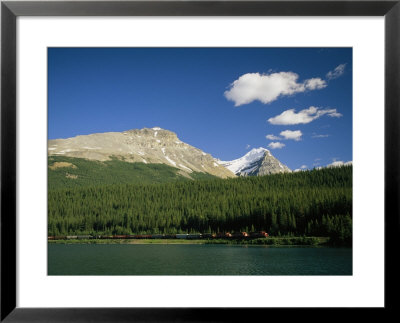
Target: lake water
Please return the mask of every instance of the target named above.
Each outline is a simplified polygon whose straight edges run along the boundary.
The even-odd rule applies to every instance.
[[[106,245],[100,244],[48,244],[48,275],[55,275],[352,275],[352,248],[305,247],[281,247],[230,245],[143,245],[113,244]]]

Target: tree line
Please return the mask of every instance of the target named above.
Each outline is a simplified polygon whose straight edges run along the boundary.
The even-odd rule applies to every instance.
[[[49,190],[80,187],[115,184],[142,184],[161,183],[181,181],[186,181],[191,180],[179,174],[179,169],[174,167],[162,164],[147,164],[138,162],[134,163],[124,161],[116,158],[106,161],[89,160],[82,158],[76,158],[64,156],[48,156],[48,186]],[[189,175],[193,179],[212,179],[216,177],[206,173],[193,172]],[[64,163],[64,165],[70,165],[70,167],[55,167],[56,164]]]
[[[152,234],[161,233],[168,234],[201,232],[206,233],[248,231],[266,231],[271,235],[316,236],[329,236],[338,241],[350,243],[352,234],[352,166],[341,167],[292,173],[253,177],[188,181],[158,184],[124,184],[102,185],[48,190],[48,235],[89,234]]]

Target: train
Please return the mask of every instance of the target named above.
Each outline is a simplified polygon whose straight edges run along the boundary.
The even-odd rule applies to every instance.
[[[231,232],[209,233],[195,233],[173,234],[146,234],[124,235],[84,235],[48,236],[48,240],[73,240],[96,239],[244,239],[265,238],[269,237],[268,233],[264,231],[246,233],[248,232],[237,232],[229,233]]]

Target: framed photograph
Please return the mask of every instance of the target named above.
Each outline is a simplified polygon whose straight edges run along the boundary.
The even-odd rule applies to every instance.
[[[269,308],[393,308],[391,293],[398,284],[388,264],[396,252],[394,238],[398,233],[399,11],[398,1],[193,1],[51,2],[3,1],[1,8],[1,85],[1,185],[1,320],[71,322],[100,321],[210,321],[234,321],[240,309],[246,315],[265,315]]]

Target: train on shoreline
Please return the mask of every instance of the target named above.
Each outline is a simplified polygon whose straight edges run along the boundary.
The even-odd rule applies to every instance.
[[[248,232],[236,232],[232,233],[228,232],[220,233],[212,234],[214,233],[200,233],[178,234],[152,234],[150,235],[146,234],[124,235],[72,235],[48,236],[48,240],[68,240],[101,239],[244,239],[265,238],[269,236],[267,232],[262,231],[246,233]]]

